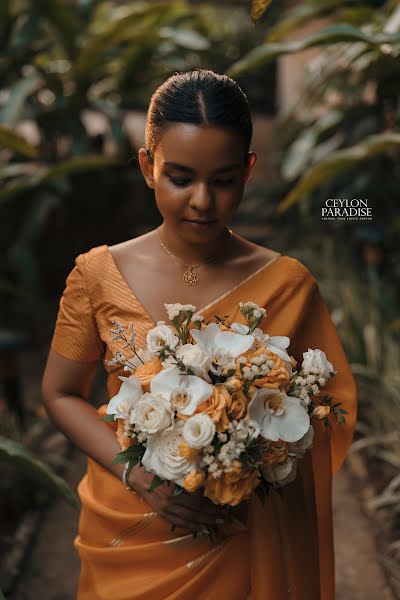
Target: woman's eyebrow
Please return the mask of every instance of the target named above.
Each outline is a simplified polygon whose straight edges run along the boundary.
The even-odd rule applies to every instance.
[[[171,161],[164,161],[163,165],[169,167],[174,168],[178,170],[190,173],[195,173],[195,170],[190,167]],[[237,168],[241,167],[241,163],[236,163],[228,165],[216,169],[211,172],[214,174],[218,174],[230,171]]]

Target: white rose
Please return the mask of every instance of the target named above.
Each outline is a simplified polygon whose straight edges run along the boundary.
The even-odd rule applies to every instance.
[[[153,353],[159,352],[162,348],[166,346],[173,350],[179,342],[178,337],[174,333],[171,327],[167,325],[160,325],[148,331],[146,338],[147,346],[149,351]]]
[[[173,481],[179,485],[182,485],[184,479],[187,474],[196,468],[196,464],[192,461],[182,456],[179,449],[181,444],[185,441],[182,434],[183,423],[179,422],[172,428],[150,436],[147,440],[147,447],[142,459],[142,463],[146,470],[158,475],[161,479]]]
[[[139,430],[148,434],[154,434],[167,428],[171,425],[172,419],[170,406],[167,400],[160,395],[154,395],[150,393],[145,393],[132,410],[130,418],[130,423],[135,425]]]
[[[297,470],[297,458],[288,458],[288,460],[282,465],[277,464],[272,466],[266,466],[261,469],[262,474],[265,479],[276,487],[280,487],[287,484],[291,482],[296,478]]]
[[[329,380],[331,376],[330,373],[334,371],[333,365],[328,361],[325,353],[319,349],[314,350],[309,348],[308,351],[303,353],[303,361],[301,367],[305,374],[312,373],[318,373],[324,378]]]
[[[182,361],[184,365],[192,370],[195,375],[204,379],[210,383],[208,372],[211,367],[212,363],[211,357],[200,349],[197,345],[190,344],[186,344],[178,348],[176,355]]]
[[[187,420],[183,427],[183,436],[188,444],[191,448],[200,449],[209,445],[213,440],[216,430],[215,424],[209,416],[205,414],[197,414]]]

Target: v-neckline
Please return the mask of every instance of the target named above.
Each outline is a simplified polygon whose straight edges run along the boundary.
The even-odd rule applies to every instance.
[[[244,279],[212,301],[200,309],[196,310],[196,314],[204,316],[203,313],[207,311],[219,302],[223,300],[246,284],[259,274],[265,271],[270,267],[277,263],[279,259],[284,257],[284,254],[278,254],[273,260],[268,262],[257,269]],[[107,255],[108,255],[110,264],[121,283],[126,289],[136,303],[141,309],[150,323],[156,327],[156,322],[146,309],[133,290],[130,286],[120,270],[108,245],[105,245]]]

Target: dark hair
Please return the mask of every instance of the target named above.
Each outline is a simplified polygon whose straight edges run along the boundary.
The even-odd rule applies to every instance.
[[[156,89],[151,98],[147,114],[145,143],[152,160],[155,148],[166,128],[172,123],[187,123],[201,125],[225,127],[240,134],[245,145],[244,159],[247,164],[249,150],[252,138],[253,126],[248,101],[246,95],[237,83],[226,75],[218,74],[211,70],[201,69],[197,69],[187,72],[178,72],[172,75]]]

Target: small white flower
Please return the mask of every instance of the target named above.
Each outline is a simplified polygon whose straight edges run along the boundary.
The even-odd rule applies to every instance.
[[[301,367],[305,374],[314,373],[318,373],[327,380],[331,377],[330,373],[334,371],[333,365],[329,362],[327,358],[325,353],[319,349],[315,349],[315,350],[308,348],[308,351],[303,353],[303,361]]]
[[[193,323],[199,322],[203,322],[205,317],[199,314],[194,314],[191,319]]]

